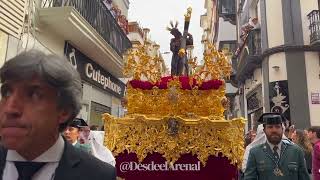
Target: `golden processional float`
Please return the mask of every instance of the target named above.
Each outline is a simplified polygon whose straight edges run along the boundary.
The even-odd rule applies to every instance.
[[[217,51],[214,45],[208,43],[204,52],[204,62],[203,66],[197,66],[195,59],[188,61],[189,65],[193,68],[195,73],[189,76],[171,76],[161,77],[161,62],[159,56],[151,57],[147,52],[147,45],[142,45],[137,48],[129,49],[125,55],[124,75],[132,80],[127,83],[126,101],[125,105],[128,111],[127,116],[119,118],[114,117],[109,114],[103,114],[105,133],[104,143],[113,153],[116,158],[117,176],[126,179],[212,179],[230,180],[237,179],[237,170],[241,164],[244,151],[244,119],[240,118],[225,120],[224,113],[228,101],[225,95],[225,79],[230,77],[231,65],[224,54]]]

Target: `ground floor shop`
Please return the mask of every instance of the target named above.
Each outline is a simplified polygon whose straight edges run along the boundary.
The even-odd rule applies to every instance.
[[[103,113],[108,113],[118,117],[122,113],[121,99],[123,98],[125,91],[125,84],[117,78],[110,74],[107,70],[103,68],[94,61],[88,57],[78,49],[70,42],[65,42],[65,55],[72,65],[76,68],[80,75],[82,80],[83,96],[83,108],[78,116],[88,121],[90,125],[96,125],[102,127],[103,123],[101,118]]]

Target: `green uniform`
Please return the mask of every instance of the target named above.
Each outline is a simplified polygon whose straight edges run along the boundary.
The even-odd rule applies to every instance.
[[[90,145],[86,144],[81,144],[78,142],[73,146],[75,147],[82,150],[83,151],[89,153],[91,153],[91,149]]]
[[[250,152],[245,173],[244,174],[244,179],[247,180],[310,180],[307,170],[303,151],[297,145],[290,143],[282,141],[281,149],[280,154],[280,158],[277,160],[274,158],[273,153],[270,147],[267,143],[258,145],[252,148]]]

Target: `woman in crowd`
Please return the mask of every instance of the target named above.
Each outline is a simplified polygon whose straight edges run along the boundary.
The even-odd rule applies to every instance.
[[[308,171],[311,175],[312,163],[312,146],[306,135],[303,130],[297,129],[296,129],[292,135],[292,139],[294,143],[300,146],[303,150],[305,154],[305,158],[307,166]]]

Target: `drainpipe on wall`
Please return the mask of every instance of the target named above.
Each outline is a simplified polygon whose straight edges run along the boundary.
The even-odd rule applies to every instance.
[[[320,51],[318,54],[318,58],[319,68],[319,80],[320,78]]]
[[[318,58],[319,66],[319,80],[320,78],[320,51],[318,54],[319,60]],[[320,0],[318,0],[318,9],[320,12]]]
[[[215,23],[214,27],[215,25],[215,28],[214,36],[212,42],[214,45],[217,41],[219,29],[219,9],[218,11],[219,7],[219,0],[217,0],[216,3],[216,11],[215,9],[216,14],[215,18],[216,18],[214,23]]]

